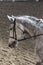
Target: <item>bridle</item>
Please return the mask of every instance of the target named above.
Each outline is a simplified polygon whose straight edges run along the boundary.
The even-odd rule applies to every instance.
[[[16,28],[16,19],[14,19],[14,23],[13,21],[14,25],[13,30],[13,38],[18,41],[21,41],[33,38],[36,39],[38,37],[43,35],[43,34],[39,34],[31,36],[27,38],[19,39],[17,39]],[[14,31],[15,33],[15,39],[14,36]]]

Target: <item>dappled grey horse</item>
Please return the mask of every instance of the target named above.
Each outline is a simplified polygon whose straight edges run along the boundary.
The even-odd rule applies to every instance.
[[[16,19],[18,24],[19,22],[22,26],[20,26],[22,30],[22,27],[23,25],[24,27],[23,31],[24,29],[31,35],[31,39],[32,37],[36,37],[35,40],[35,50],[36,56],[38,59],[37,64],[35,65],[41,65],[39,64],[43,63],[43,19],[39,19],[35,17],[31,16],[14,16],[12,15],[11,17],[7,15],[8,19],[11,20],[12,20],[16,23],[15,21]],[[30,30],[29,31],[29,29],[30,29]],[[16,35],[16,37],[17,37],[17,36]],[[17,42],[17,39],[16,40]]]

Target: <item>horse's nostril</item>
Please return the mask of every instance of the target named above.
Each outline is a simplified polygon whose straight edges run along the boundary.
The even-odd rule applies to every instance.
[[[13,48],[14,47],[15,49],[16,44],[15,40],[14,42],[11,43],[13,44],[9,44],[9,47]]]

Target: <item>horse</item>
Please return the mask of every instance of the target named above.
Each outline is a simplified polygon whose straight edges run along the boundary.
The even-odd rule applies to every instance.
[[[13,26],[15,29],[15,35],[16,39],[15,37],[16,41],[17,41],[16,29],[15,25],[16,27],[16,20],[19,25],[19,28],[24,31],[25,30],[29,33],[31,37],[29,38],[36,37],[35,40],[35,50],[36,56],[38,59],[37,63],[36,64],[36,65],[40,64],[39,65],[43,62],[43,19],[40,19],[36,17],[32,16],[22,15],[24,16],[12,16],[14,15],[11,16],[7,15],[7,16],[10,21],[13,20],[14,24],[14,26]],[[14,36],[14,35],[13,34],[13,36]],[[14,43],[13,42],[13,44],[14,44]],[[16,46],[17,46],[17,45],[16,44]]]

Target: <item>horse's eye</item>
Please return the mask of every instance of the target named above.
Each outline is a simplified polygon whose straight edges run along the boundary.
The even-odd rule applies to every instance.
[[[9,29],[12,30],[12,28]]]

